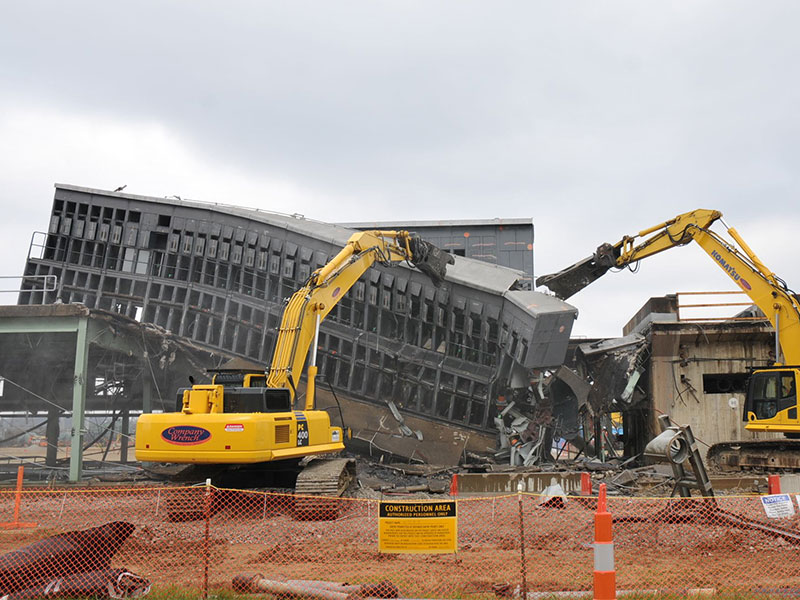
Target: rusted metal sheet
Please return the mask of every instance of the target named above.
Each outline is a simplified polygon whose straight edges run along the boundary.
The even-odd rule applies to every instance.
[[[431,421],[409,414],[396,407],[394,411],[387,405],[383,407],[337,395],[345,426],[352,430],[353,436],[348,445],[376,459],[382,457],[399,459],[408,462],[422,462],[436,465],[457,466],[466,452],[485,452],[494,448],[496,441],[496,436],[476,430],[460,427],[456,425]],[[325,389],[317,389],[317,403],[320,408],[329,410],[334,421],[338,421],[337,404],[332,394]]]
[[[123,599],[143,597],[150,592],[150,581],[125,569],[106,569],[72,574],[42,581],[35,586],[17,591],[2,597],[2,600],[31,600],[43,598],[104,598]]]
[[[10,593],[38,586],[45,580],[59,578],[72,574],[109,569],[112,558],[135,529],[133,524],[125,522],[114,522],[101,526],[79,531],[74,531],[43,539],[27,546],[0,556],[0,592]]]

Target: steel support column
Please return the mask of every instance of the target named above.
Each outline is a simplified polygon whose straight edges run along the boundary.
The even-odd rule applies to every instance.
[[[128,454],[130,431],[130,412],[128,407],[122,408],[121,431],[120,462],[124,464],[128,463]]]
[[[73,387],[72,422],[69,480],[73,482],[79,482],[82,475],[83,444],[88,366],[88,317],[83,317],[78,320]]]
[[[145,368],[142,378],[142,413],[152,413],[152,398],[151,375],[148,368]],[[145,362],[150,359],[144,358]],[[145,366],[149,367],[149,365]]]
[[[47,443],[45,464],[50,467],[55,467],[57,464],[58,442],[60,434],[59,420],[62,412],[58,407],[50,406],[47,413],[46,436]]]

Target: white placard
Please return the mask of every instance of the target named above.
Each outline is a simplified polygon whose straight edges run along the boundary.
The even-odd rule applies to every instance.
[[[775,519],[790,517],[795,514],[793,503],[789,494],[774,494],[761,497],[761,501],[767,517]]]

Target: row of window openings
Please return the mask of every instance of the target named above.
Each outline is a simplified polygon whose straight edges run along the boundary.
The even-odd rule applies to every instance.
[[[492,366],[496,362],[497,344],[483,336],[470,337],[459,334],[451,337],[444,328],[410,320],[404,325],[395,318],[381,317],[375,312],[370,312],[366,320],[362,310],[356,324],[387,337],[401,337],[407,341],[440,353]],[[188,300],[191,307],[218,314],[226,314],[235,319],[248,323],[263,324],[265,312],[232,301],[226,311],[226,298],[191,290]],[[133,295],[145,299],[145,282],[107,277],[103,279],[102,291],[104,295]],[[183,304],[187,297],[187,288],[154,284],[148,297],[156,302],[167,302],[171,304]],[[277,327],[280,316],[269,314],[268,329]],[[521,361],[527,346],[524,342],[514,347]],[[127,310],[111,307],[113,311],[128,314]],[[74,281],[69,275],[76,273],[68,271],[65,281]],[[75,285],[82,288],[80,281],[87,281],[84,276]],[[148,310],[147,322],[153,321]],[[165,324],[156,321],[160,326]]]
[[[61,233],[62,235],[117,244],[121,244],[123,237],[124,224],[116,224],[112,225],[110,221],[105,222],[76,220],[69,217],[61,218],[55,215],[51,217],[49,234]],[[206,238],[198,236],[195,245],[193,235],[184,235],[182,250],[184,254],[191,254],[194,246],[195,255],[204,255]],[[138,227],[128,227],[125,237],[125,244],[132,246],[136,245],[139,231]],[[169,252],[178,253],[181,235],[177,233],[171,233],[169,239]],[[212,237],[209,241],[209,256],[215,258],[219,241]],[[224,240],[220,247],[222,252],[227,255],[230,250],[230,243]],[[164,235],[151,233],[151,243],[157,243],[152,236]],[[239,248],[241,253],[241,246],[237,243],[234,248]],[[227,260],[227,256],[222,259]]]
[[[109,221],[114,220],[122,222],[127,221],[133,223],[139,223],[141,219],[141,212],[133,210],[117,209],[107,206],[91,205],[84,203],[78,203],[71,201],[55,200],[53,212],[59,214],[63,214],[65,218],[71,218],[75,216],[82,217],[90,216],[92,218],[105,221]],[[161,220],[161,214],[158,219]]]
[[[72,217],[63,217],[60,229],[58,225],[60,216],[54,215],[51,219],[50,233],[55,233],[59,231],[64,235],[73,235],[77,237],[83,237],[85,231],[87,239],[107,242],[111,237],[111,243],[118,244],[122,242],[123,226],[119,224],[111,226],[109,222],[99,223],[95,221],[86,222],[82,220],[75,221],[74,226]],[[220,259],[226,261],[230,259],[236,264],[241,264],[244,255],[245,266],[253,267],[255,263],[255,248],[249,247],[245,250],[241,244],[235,243],[231,254],[230,242],[224,241],[220,244],[218,239],[212,237],[208,242],[208,248],[207,257],[216,259],[219,248]],[[191,235],[184,235],[181,251],[185,254],[192,254],[193,249],[196,256],[203,256],[206,249],[206,238],[199,235],[196,239]],[[169,252],[176,254],[181,243],[181,235],[173,232],[169,237]],[[138,228],[132,227],[127,230],[125,244],[131,246],[135,246],[138,234]],[[259,252],[259,260],[258,269],[267,270],[268,254],[264,249]],[[277,274],[279,267],[273,263],[279,257],[274,256],[269,265],[271,272]],[[464,250],[448,248],[447,251],[464,256]],[[139,212],[130,211],[138,217],[129,221],[139,223]]]
[[[72,223],[74,218],[77,223],[86,221],[87,216],[93,222],[111,223],[112,222],[137,224],[141,222],[141,212],[135,210],[115,209],[109,206],[89,205],[85,203],[78,203],[70,201],[56,200],[54,206],[54,214],[52,218],[51,226],[57,226],[59,218]],[[454,241],[450,238],[434,238],[430,241],[446,251],[463,255],[462,240]],[[491,247],[496,245],[496,239],[494,235],[480,237],[480,242],[471,244],[483,247]],[[171,215],[158,214],[157,226],[162,227],[169,227],[171,223]],[[527,245],[531,242],[527,241],[506,242],[505,245]],[[70,233],[67,225],[61,225],[68,235]],[[79,237],[82,233],[76,233]]]
[[[265,312],[234,303],[229,308],[228,314],[241,322],[235,325],[229,322],[224,333],[223,346],[237,352],[250,354],[253,346],[252,339],[254,334],[259,342],[265,333],[257,324],[262,323],[265,316]],[[208,339],[209,331],[218,329],[220,323],[219,319],[194,313],[190,318],[184,320],[184,335],[214,344],[219,343],[216,334],[211,336],[215,339]],[[369,358],[365,346],[357,346],[356,362],[367,363],[380,368],[383,354],[370,351]],[[171,322],[172,309],[157,312],[155,307],[147,313],[157,324],[167,327],[175,327],[176,323]],[[337,338],[329,338],[336,348],[332,351],[323,350],[322,355],[334,355],[338,353],[341,358],[352,355],[352,343],[344,341],[337,343]],[[278,315],[267,314],[268,320],[267,327],[269,331],[278,326]],[[439,383],[442,389],[452,388],[454,384],[453,379],[443,375]],[[456,383],[458,392],[468,393],[467,380],[460,380]],[[118,312],[128,313],[127,304],[119,303],[112,308]],[[320,340],[320,347],[325,349],[329,337],[322,333]],[[134,316],[138,321],[142,310],[138,308]],[[190,301],[199,302],[198,298],[190,296]],[[243,326],[245,322],[252,323],[255,327]],[[234,342],[238,339],[239,343]]]
[[[487,336],[483,336],[483,323],[479,316],[471,314],[467,318],[462,310],[449,310],[441,306],[435,306],[429,302],[422,302],[416,295],[411,300],[411,317],[429,321],[432,312],[437,326],[442,327],[449,325],[450,330],[465,333],[474,337],[488,337],[489,341],[496,341],[498,330],[496,320],[490,319],[486,325]],[[386,289],[379,294],[379,287],[370,285],[368,296],[370,304],[377,305],[379,297],[381,308],[405,314],[407,307],[406,296],[399,294],[393,294],[391,290]],[[151,252],[147,250],[138,250],[126,247],[121,270],[125,272],[146,275]],[[347,315],[344,305],[339,305],[331,318],[345,322],[353,321],[352,315]],[[366,285],[359,281],[354,288],[354,296],[357,301],[364,301]],[[156,251],[153,266],[156,276],[163,276],[160,267],[163,254]],[[293,261],[287,261],[284,271],[288,275],[294,268]],[[508,330],[503,327],[503,336],[507,335]],[[447,314],[452,317],[448,323]],[[284,290],[290,293],[294,290]]]
[[[413,318],[403,327],[403,321],[394,316],[385,315],[379,319],[379,315],[373,311],[365,316],[364,311],[353,307],[351,302],[343,301],[330,316],[331,320],[345,323],[355,326],[364,326],[381,334],[392,337],[403,334],[413,342],[425,341],[429,349],[464,358],[464,352],[486,352],[482,342],[489,342],[490,347],[497,338],[497,320],[490,319],[487,325],[488,336],[481,335],[482,322],[478,319],[467,319],[466,323],[472,328],[472,335],[465,339],[459,337],[450,339],[444,329],[446,310],[440,307],[436,312],[438,328],[423,327]],[[145,281],[135,281],[136,289],[130,289],[134,280],[120,279],[120,288],[116,289],[116,278],[106,276],[103,280],[103,292],[145,297],[146,293]],[[187,288],[180,286],[162,286],[154,283],[148,297],[157,301],[182,304],[186,299]],[[223,312],[225,304],[225,298],[211,294],[202,294],[194,289],[189,298],[189,305],[213,312]],[[68,270],[65,274],[65,281],[80,287],[87,287],[87,274]],[[452,313],[453,318],[448,324],[452,332],[461,333],[465,322],[463,314],[458,310]],[[382,308],[391,311],[390,293],[382,294]],[[405,311],[405,299],[401,296],[394,306],[397,311]],[[492,347],[488,357],[477,358],[479,362],[492,361],[496,348]],[[89,288],[98,287],[100,276],[92,275],[92,283]],[[128,255],[125,261],[130,265],[123,270],[131,272],[132,256]],[[376,288],[372,287],[370,296],[373,300],[377,295]],[[433,308],[431,304],[425,303],[427,315]],[[134,272],[142,273],[141,261]],[[363,297],[363,284],[359,284],[360,293]],[[415,296],[413,305],[419,305]]]
[[[435,319],[435,324],[440,327],[448,325],[451,331],[464,332],[474,337],[482,336],[482,321],[476,314],[466,318],[461,310],[448,311],[445,307],[436,307],[430,302],[423,302],[415,295],[411,300],[412,316],[427,322],[432,312]],[[369,286],[369,303],[376,306],[380,296],[381,307],[387,310],[403,313],[407,310],[406,296],[399,294],[392,294],[392,290],[384,290],[379,294],[378,286]],[[143,275],[147,274],[150,251],[125,248],[121,271]],[[348,314],[348,310],[340,304],[331,318],[349,323],[355,318],[359,325],[363,319]],[[497,321],[490,319],[487,325],[488,341],[495,341],[497,337]],[[354,295],[357,301],[364,301],[366,285],[359,281],[355,286]],[[155,253],[154,276],[164,276],[160,268],[163,257],[162,253]],[[289,265],[285,266],[285,273],[289,275],[289,270],[293,271],[294,265],[292,261],[288,261]],[[451,314],[451,321],[447,322],[447,313]],[[223,278],[227,285],[227,270]],[[204,283],[212,284],[213,280]],[[292,289],[284,291],[291,293]],[[471,345],[464,348],[470,349]]]
[[[244,257],[244,265],[250,267],[255,266],[256,249],[252,247],[245,248],[240,244],[234,243],[231,253],[231,243],[213,238],[209,239],[206,253],[206,240],[203,236],[196,239],[189,235],[184,235],[181,251],[189,256],[194,251],[194,256],[201,256],[205,255],[209,258],[217,258],[218,252],[220,260],[241,264]],[[96,240],[100,242],[110,242],[114,244],[122,243],[123,226],[119,225],[99,224],[90,220],[87,227],[85,239]],[[280,257],[274,255],[270,258],[267,250],[260,250],[258,260],[258,269],[265,270],[269,267],[271,273],[276,274],[280,271]],[[67,236],[84,237],[84,221],[78,221],[73,229],[72,220],[66,217],[61,224],[60,233]],[[125,246],[137,246],[138,228],[129,228],[125,237]],[[177,253],[181,242],[181,236],[177,234],[170,234],[168,248],[169,253]],[[54,234],[58,231],[57,221],[58,217],[54,216],[49,233]],[[303,279],[308,278],[307,273]]]
[[[287,259],[283,260],[283,265],[281,270],[281,257],[276,255],[270,257],[266,251],[261,251],[259,255],[258,270],[265,270],[269,265],[269,273],[290,279],[294,277],[295,261]],[[150,250],[137,250],[133,248],[125,248],[121,271],[146,275],[150,258]],[[401,312],[406,310],[406,298],[398,293],[395,297],[395,304],[392,309],[392,290],[385,290],[381,295],[381,304],[384,308]],[[300,265],[299,280],[304,282],[310,274],[311,266],[304,263]],[[354,295],[357,301],[364,301],[365,287],[362,282],[355,286]],[[241,264],[243,246],[236,244],[231,262]],[[369,302],[375,306],[378,302],[378,287],[371,286],[369,292]],[[245,256],[245,266],[253,267],[255,250],[249,247]],[[161,253],[155,253],[154,276],[161,276],[158,267],[164,262]],[[445,309],[440,307],[435,314],[437,325],[444,326],[445,316]],[[221,247],[220,260],[229,260],[229,244],[223,243]],[[215,257],[217,240],[210,239],[209,256]],[[184,242],[184,251],[191,252],[192,237],[185,237]],[[462,316],[456,315],[456,329],[463,330]],[[199,254],[202,254],[202,245],[206,241],[198,237]],[[175,249],[177,251],[178,236],[173,234]],[[92,253],[96,258],[100,253]],[[109,268],[113,269],[114,265],[110,263]],[[426,314],[423,318],[429,318]]]
[[[373,311],[369,315],[369,320],[364,318],[363,311],[359,311],[356,317],[361,316],[356,325],[365,325],[367,329],[378,332],[385,337],[395,337],[402,336],[411,343],[427,340],[427,347],[449,355],[463,357],[467,354],[480,362],[493,361],[496,345],[482,336],[466,337],[462,335],[448,336],[443,326],[438,328],[410,319],[405,325],[396,318],[390,318],[384,313],[379,315]],[[280,316],[262,311],[231,301],[226,312],[225,305],[226,301],[224,297],[201,293],[194,289],[189,296],[189,306],[215,313],[225,312],[229,315],[244,322],[260,324],[264,322],[265,315],[269,317],[268,328],[277,327]],[[166,286],[162,290],[155,286],[151,292],[151,298],[160,299],[164,301],[183,303],[186,298],[186,289]],[[338,315],[331,315],[331,321],[349,322],[349,320],[338,318]],[[487,356],[476,356],[476,353]]]
[[[372,317],[366,323],[367,328],[376,330],[385,337],[401,337],[412,343],[425,343],[425,347],[445,354],[469,359],[482,363],[492,363],[495,359],[496,345],[482,338],[466,338],[462,336],[450,337],[443,328],[436,328],[419,322],[409,321],[401,332],[397,319],[380,318],[380,327],[375,313],[371,313]],[[277,327],[280,319],[279,315],[273,314],[231,301],[227,307],[225,298],[207,294],[202,294],[193,289],[188,300],[191,307],[217,314],[227,313],[230,317],[248,324],[255,324],[259,329],[267,317],[266,327],[271,330]],[[161,290],[154,288],[151,292],[151,297],[156,299],[160,295],[165,295],[166,301],[184,302],[186,296],[185,289],[166,287]],[[347,349],[343,348],[341,352],[348,356]],[[320,341],[320,346],[325,347],[324,341]],[[175,291],[184,292],[174,296]]]
[[[191,255],[193,251],[195,256],[203,256],[206,249],[206,241],[208,241],[207,258],[217,258],[218,251],[220,260],[241,264],[243,257],[245,266],[254,268],[256,261],[256,250],[253,246],[246,249],[239,243],[234,243],[232,254],[230,241],[219,242],[216,238],[207,239],[199,236],[195,239],[192,235],[184,235],[181,249],[184,254]],[[124,226],[99,223],[90,220],[86,234],[86,238],[93,241],[96,237],[101,242],[108,242],[110,234],[111,244],[121,244]],[[271,274],[277,274],[280,270],[280,256],[274,255],[270,258],[267,250],[260,250],[258,256],[258,270],[269,269]],[[85,222],[80,220],[75,223],[74,233],[72,219],[67,217],[63,219],[60,230],[63,235],[73,235],[83,238]],[[181,242],[181,234],[174,233],[169,235],[169,253],[177,253]],[[136,247],[138,228],[132,227],[127,230],[125,245]],[[50,229],[51,234],[59,231],[57,216],[53,216]],[[310,273],[310,268],[304,265],[301,269],[300,280],[305,281]],[[286,277],[293,277],[293,273],[287,273],[294,268],[286,261],[282,275]],[[464,255],[463,251],[457,250],[453,253]],[[99,235],[96,234],[99,226]]]
[[[147,276],[148,271],[155,276],[170,275],[162,272],[163,262],[163,254],[156,252],[151,270],[148,268],[151,255],[151,250],[137,250],[133,248],[125,248],[120,271]],[[380,293],[378,286],[369,286],[368,300],[371,305],[378,305],[379,299],[382,308],[404,313],[408,308],[406,296],[385,289]],[[412,302],[412,315],[428,321],[432,310],[436,325],[444,327],[447,320],[446,316],[449,311],[444,307],[439,306],[434,309],[430,303],[421,304],[416,297]],[[473,335],[481,335],[479,317],[465,318],[463,311],[452,310],[453,323],[452,330],[464,331],[465,324]],[[356,301],[364,302],[366,286],[362,281],[355,285],[353,295]],[[294,274],[295,262],[285,259],[281,275],[286,278],[292,278]],[[270,266],[270,272],[276,274],[281,270],[280,257],[274,256]],[[310,273],[310,266],[303,263],[300,267],[300,279],[305,281]],[[204,283],[211,284],[210,275]],[[109,268],[114,268],[114,264],[109,264]],[[112,256],[111,263],[117,259]],[[189,270],[188,266],[183,268]]]
[[[229,325],[223,333],[223,339],[219,340],[219,320],[212,318],[204,318],[198,315],[184,321],[184,335],[203,341],[221,345],[236,352],[252,355],[257,352],[262,358],[274,335],[246,327]],[[486,386],[461,377],[440,373],[439,388],[442,392],[460,393],[470,397],[485,398]],[[380,369],[384,356],[377,352],[368,352],[364,346],[357,346],[357,353],[360,358],[354,366],[357,370],[364,370],[357,365],[367,364]],[[177,326],[169,320],[176,315],[169,311],[164,311],[159,314],[154,311],[153,318],[163,326]],[[352,348],[352,343],[343,340],[337,343],[337,338],[324,337],[320,340],[323,345],[326,339],[346,353],[348,347]],[[336,354],[324,352],[320,355],[323,376],[329,358],[334,356],[336,361],[344,359],[344,354]],[[437,374],[434,369],[422,367],[420,383],[424,385],[426,375],[432,386]],[[349,368],[346,382],[339,377],[339,384],[349,389]],[[473,393],[469,394],[472,386]]]
[[[103,240],[107,240],[110,230],[114,243],[118,243],[121,235],[121,231],[125,224],[139,224],[141,220],[141,212],[132,210],[116,209],[109,207],[91,206],[91,215],[89,215],[89,206],[85,204],[78,204],[76,213],[76,202],[66,202],[66,211],[63,201],[56,201],[49,229],[50,233],[60,232],[66,235],[73,235],[77,237],[83,237],[85,232],[87,238],[94,239],[97,234],[98,226]],[[171,215],[157,214],[157,227],[170,227],[172,220]],[[227,233],[226,238],[232,237]],[[251,233],[249,237],[257,234]],[[135,235],[136,229],[132,229]],[[112,221],[114,225],[111,230]]]
[[[171,302],[183,303],[186,297],[187,288],[179,286],[163,286],[154,283],[150,293],[150,298]],[[136,281],[136,290],[130,289],[135,280],[119,279],[120,283],[125,289],[115,290],[116,278],[106,276],[103,280],[103,292],[116,292],[144,296],[146,288],[144,281]],[[64,276],[64,281],[80,287],[94,288],[99,286],[101,276],[77,271],[67,270]],[[209,310],[218,310],[224,305],[225,299],[211,294],[201,294],[197,291],[193,291],[189,299],[190,305],[197,306]],[[139,251],[138,261],[134,263],[135,253],[126,251],[123,267],[122,271],[142,274],[146,272],[146,258],[149,251]],[[390,294],[386,293],[382,295],[382,308],[391,309]],[[395,303],[395,309],[405,310],[405,300],[402,296]],[[370,296],[373,301],[377,294],[375,288],[371,288]],[[358,288],[362,297],[364,287],[362,283]],[[444,315],[444,310],[440,309],[438,313],[440,317]],[[346,306],[341,304],[337,308]]]
[[[121,269],[124,272],[147,275],[151,250],[138,250],[134,248],[125,248]],[[281,256],[273,255],[269,261],[269,272],[276,276],[279,272],[282,277],[293,279],[295,270],[295,261],[285,259],[281,270]],[[394,310],[398,312],[405,312],[407,306],[405,297],[400,294],[392,294],[392,290],[384,290],[380,297],[381,306],[389,310]],[[163,254],[156,252],[153,267],[151,273],[156,276],[162,276],[159,268],[163,263]],[[365,301],[365,285],[359,281],[354,288],[354,296],[357,301]],[[369,304],[378,305],[379,287],[369,286]],[[446,309],[440,306],[435,313],[436,324],[444,327]],[[299,281],[305,281],[310,274],[310,264],[300,264]],[[268,262],[268,253],[261,251],[259,258],[258,268],[262,271],[266,269]],[[458,311],[454,311],[455,326],[456,330],[462,330],[464,317]],[[242,246],[236,245],[234,249],[233,262],[239,264],[241,260]],[[245,266],[253,266],[252,258],[254,254],[254,249],[248,249],[245,262]],[[228,245],[224,243],[220,259],[227,260],[227,249]],[[108,268],[114,269],[115,264],[110,264]],[[474,334],[478,335],[480,331],[474,330]],[[209,243],[217,243],[212,238]],[[392,296],[394,296],[394,306],[392,306]],[[186,238],[190,243],[192,238]],[[427,319],[427,314],[421,317]]]
[[[67,236],[73,236],[79,238],[83,238],[94,241],[107,242],[109,241],[114,244],[121,244],[123,236],[123,225],[119,224],[113,226],[109,223],[99,223],[96,221],[90,221],[86,222],[81,220],[75,221],[74,226],[71,218],[66,217],[62,219],[59,228],[59,216],[52,216],[49,233],[53,234],[60,233]],[[129,245],[136,245],[138,234],[138,228],[132,227],[128,229],[125,239],[125,243]]]
[[[236,242],[232,243],[225,240],[221,241],[214,237],[207,239],[202,236],[194,237],[190,235],[184,235],[181,244],[181,234],[171,233],[167,247],[168,253],[177,254],[180,247],[181,252],[186,255],[204,256],[214,259],[218,258],[223,261],[229,261],[240,265],[244,260],[244,265],[248,267],[255,267],[263,271],[268,269],[273,274],[280,273],[281,257],[277,254],[270,255],[266,249],[258,250],[258,260],[256,261],[256,247],[249,244],[246,248],[243,244]],[[301,278],[305,280],[310,273],[310,268]],[[294,273],[290,274],[284,273],[284,276],[292,277]],[[284,262],[295,263],[291,260]]]
[[[384,316],[379,322],[375,313],[371,313],[371,318],[364,323],[367,329],[377,331],[381,336],[395,338],[400,337],[411,343],[417,344],[440,353],[484,364],[495,364],[497,345],[481,337],[469,338],[462,335],[449,336],[444,328],[438,328],[418,322],[410,321],[402,329],[396,319],[388,319]],[[266,327],[269,331],[278,327],[280,316],[231,301],[227,307],[225,298],[207,294],[202,294],[195,290],[189,294],[189,306],[216,314],[225,314],[243,324],[255,326],[260,332],[266,317]],[[174,289],[166,285],[160,294],[166,294],[166,301],[178,301],[182,303],[186,299],[185,289],[177,289],[182,292],[173,298]],[[151,291],[151,298],[159,297],[159,290],[155,289]],[[321,339],[319,347],[324,348],[326,344]],[[341,349],[345,356],[349,355],[345,349]]]
[[[270,256],[267,251],[259,251],[257,265],[255,258],[255,249],[249,248],[245,251],[242,245],[234,244],[232,254],[229,242],[224,242],[219,245],[219,260],[240,264],[244,255],[244,267],[255,267],[261,271],[269,270],[269,274],[278,275],[288,278],[294,278],[296,261],[288,259],[283,260],[277,255]],[[101,244],[90,246],[90,242],[77,251],[71,250],[67,258],[68,262],[90,266],[101,267],[106,248]],[[121,271],[134,272],[138,274],[147,274],[147,265],[152,250],[138,250],[133,247],[124,248],[124,259]],[[49,241],[47,257],[57,260],[65,260],[65,254],[63,250],[70,240],[63,238]],[[299,267],[299,281],[306,281],[311,272],[310,264],[302,263]],[[210,239],[207,257],[217,258],[218,240]],[[196,256],[203,256],[202,250],[205,240],[201,238],[197,240]],[[132,231],[127,246],[135,246],[136,231]],[[189,244],[187,254],[191,254],[191,238],[186,238],[184,245]],[[163,252],[153,252],[160,257],[159,264],[163,261]],[[108,251],[113,256],[117,249],[109,246]],[[108,268],[115,268],[114,264],[110,264]],[[113,239],[111,243],[119,243]]]

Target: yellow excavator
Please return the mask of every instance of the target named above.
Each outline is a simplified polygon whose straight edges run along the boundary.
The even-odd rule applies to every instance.
[[[800,419],[798,415],[797,392],[800,369],[800,303],[787,284],[763,263],[735,230],[725,223],[719,211],[701,209],[682,214],[670,220],[623,238],[615,244],[604,244],[597,248],[595,254],[557,273],[538,277],[536,284],[547,287],[563,300],[570,297],[613,268],[621,268],[663,251],[695,241],[765,315],[775,329],[775,363],[769,367],[754,370],[749,379],[743,415],[747,431],[780,432],[790,439],[800,438]],[[800,469],[800,442],[775,439],[714,444],[708,453],[709,461],[721,468]],[[709,229],[717,221],[721,222],[734,242],[730,243]]]
[[[353,476],[353,461],[346,459],[313,461],[301,468],[300,461],[316,455],[330,455],[344,450],[344,427],[332,426],[328,412],[315,409],[316,352],[320,323],[364,273],[376,262],[387,265],[405,261],[429,276],[436,286],[443,282],[448,264],[455,262],[452,256],[408,231],[375,231],[356,232],[329,263],[313,272],[303,286],[290,297],[283,313],[271,363],[267,371],[216,370],[210,385],[197,385],[178,391],[178,412],[143,414],[138,420],[136,431],[136,459],[143,462],[194,465],[193,473],[185,478],[201,480],[214,475],[215,484],[226,486],[247,486],[296,487],[296,494],[341,495]],[[295,396],[308,358],[304,406],[295,411]]]

